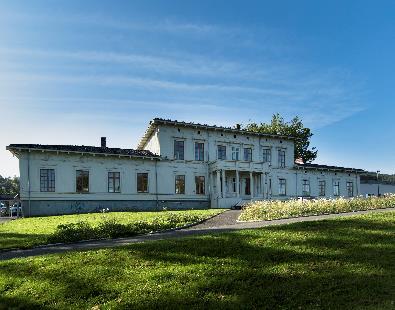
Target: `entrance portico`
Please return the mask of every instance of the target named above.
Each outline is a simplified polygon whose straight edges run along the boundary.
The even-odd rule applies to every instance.
[[[213,170],[211,179],[216,181],[212,186],[211,195],[217,202],[217,207],[232,207],[243,200],[260,199],[264,199],[264,173],[261,171],[250,171],[235,169],[236,170],[218,169],[214,171]]]

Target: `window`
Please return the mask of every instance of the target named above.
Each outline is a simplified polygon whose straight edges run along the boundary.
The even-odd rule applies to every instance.
[[[326,183],[324,180],[320,180],[319,183],[319,196],[324,196],[326,195],[325,191]]]
[[[234,192],[235,194],[236,190],[236,178],[232,178],[232,192]]]
[[[219,160],[226,160],[226,146],[222,145],[218,145],[217,148],[217,156]]]
[[[353,182],[347,182],[346,187],[347,185],[347,189],[348,197],[352,197],[354,196],[353,193]]]
[[[303,180],[302,187],[302,196],[310,196],[310,181],[308,180]]]
[[[40,169],[40,191],[43,192],[55,192],[55,170],[53,169]]]
[[[137,173],[137,192],[140,193],[147,193],[148,191],[148,173]]]
[[[244,148],[244,161],[252,161],[252,149],[250,148]]]
[[[266,162],[270,163],[271,161],[271,149],[267,148],[263,149],[263,162]]]
[[[89,171],[83,170],[77,170],[76,173],[76,192],[81,193],[88,193],[89,191]]]
[[[185,175],[176,175],[175,178],[175,193],[178,194],[185,194]]]
[[[195,179],[196,190],[196,194],[203,195],[205,194],[205,177],[203,176],[196,176]]]
[[[279,179],[279,195],[281,196],[285,196],[286,194],[286,179]]]
[[[108,192],[111,193],[119,193],[120,191],[120,172],[108,172]]]
[[[195,160],[202,161],[204,160],[204,143],[200,142],[195,142]]]
[[[174,143],[174,159],[179,160],[184,160],[184,141],[180,140],[175,140]]]
[[[333,195],[335,196],[339,196],[340,194],[340,182],[338,181],[333,181]]]
[[[239,147],[232,147],[232,160],[239,160],[239,149],[240,151]]]
[[[285,168],[285,150],[278,150],[278,164],[279,168]]]

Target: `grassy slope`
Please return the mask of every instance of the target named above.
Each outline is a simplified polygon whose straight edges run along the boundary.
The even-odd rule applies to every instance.
[[[60,224],[75,223],[79,221],[85,221],[90,223],[95,226],[105,219],[115,219],[120,223],[129,223],[135,221],[152,219],[156,217],[165,217],[171,213],[185,213],[205,216],[209,217],[224,210],[188,210],[186,211],[147,212],[125,212],[97,213],[73,215],[28,218],[20,219],[0,224],[0,249],[4,249],[16,247],[25,248],[41,244],[45,244],[48,236],[55,231],[56,227]]]
[[[98,305],[101,309],[116,308],[267,308],[305,309],[311,308],[354,309],[393,309],[395,300],[395,212],[373,214],[316,222],[301,223],[221,234],[215,234],[184,239],[153,242],[137,244],[122,248],[53,255],[27,259],[19,259],[0,263],[0,305],[9,306],[61,308],[90,308]]]

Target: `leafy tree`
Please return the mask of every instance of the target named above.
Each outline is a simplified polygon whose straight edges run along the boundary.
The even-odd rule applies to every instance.
[[[0,194],[4,194],[17,195],[19,192],[19,177],[13,176],[15,177],[2,177],[0,174]]]
[[[267,124],[263,123],[258,124],[256,123],[250,123],[242,127],[242,129],[254,132],[266,134],[276,134],[290,136],[295,137],[295,149],[294,156],[296,160],[300,158],[305,162],[310,162],[316,159],[318,152],[315,147],[310,148],[310,140],[313,135],[310,129],[304,126],[302,121],[299,117],[295,117],[289,122],[284,121],[284,119],[281,115],[277,113],[272,116],[271,123]]]

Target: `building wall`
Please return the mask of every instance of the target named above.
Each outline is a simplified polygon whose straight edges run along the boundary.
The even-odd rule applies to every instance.
[[[392,193],[395,194],[395,185],[385,184],[369,183],[361,183],[361,194],[364,196],[368,195],[371,196],[377,196],[377,195],[379,191],[380,195]]]
[[[159,138],[159,134],[158,130],[155,130],[155,131],[148,140],[146,144],[145,149],[150,151],[155,154],[160,155],[160,149]]]
[[[295,170],[295,176],[297,173],[297,178],[298,182],[295,181],[292,185],[297,186],[297,196],[303,196],[303,187],[302,189],[303,180],[310,180],[310,195],[313,197],[319,197],[319,181],[321,180],[325,181],[325,198],[336,198],[334,195],[333,185],[334,181],[340,181],[339,192],[339,197],[348,197],[347,186],[347,182],[353,182],[353,197],[360,195],[359,176],[354,173],[349,173],[330,171],[325,171]],[[296,175],[295,178],[296,181]]]
[[[355,174],[327,171],[295,169],[294,162],[294,145],[292,141],[216,131],[182,127],[164,126],[160,125],[148,141],[145,148],[162,156],[161,160],[105,155],[46,152],[22,152],[19,157],[20,162],[21,199],[25,216],[97,211],[106,208],[113,210],[160,210],[165,207],[171,209],[221,207],[232,207],[241,199],[249,199],[248,195],[231,193],[232,179],[239,170],[241,187],[246,186],[247,179],[252,175],[254,179],[254,199],[287,199],[302,196],[302,181],[307,178],[310,182],[310,196],[318,197],[318,181],[324,178],[326,182],[326,198],[333,197],[333,179],[340,180],[340,196],[347,197],[346,182],[351,180],[354,184],[354,196],[360,194],[359,177]],[[40,169],[55,169],[55,192],[40,192]],[[76,170],[89,170],[89,193],[76,193],[76,174]],[[108,172],[120,172],[121,193],[108,193]],[[148,173],[148,193],[137,193],[137,176],[139,172]],[[184,140],[184,160],[174,160],[174,140]],[[185,194],[175,194],[175,175],[185,175]],[[198,141],[204,143],[204,161],[195,161],[194,143]],[[205,195],[196,194],[195,176],[205,176]],[[278,152],[280,148],[286,151],[286,167],[281,169],[278,165]],[[226,145],[227,160],[217,160],[217,145]],[[263,163],[263,148],[269,148],[273,151],[271,163]],[[225,181],[221,189],[229,192],[219,193],[217,172],[222,174],[225,170]],[[246,146],[252,149],[252,162],[243,161],[243,150]],[[240,160],[236,161],[231,159],[231,146],[240,147]],[[286,196],[279,196],[279,179],[286,179]]]
[[[86,212],[103,208],[103,206],[109,206],[115,210],[125,209],[128,204],[131,209],[142,209],[149,210],[153,208],[159,209],[165,207],[178,209],[188,207],[208,207],[208,178],[206,165],[202,163],[176,163],[169,161],[159,161],[147,159],[126,158],[110,156],[74,155],[32,152],[23,153],[20,158],[21,199],[23,203],[25,214],[37,215],[42,214],[61,214],[74,212],[77,206],[83,204]],[[55,192],[40,192],[40,169],[55,169]],[[89,193],[76,193],[76,170],[89,170]],[[121,193],[108,193],[108,172],[120,172]],[[137,176],[139,172],[148,174],[148,193],[137,193]],[[196,195],[194,177],[196,176],[205,176],[206,182],[206,195]],[[175,175],[185,175],[185,194],[175,194]],[[30,195],[29,192],[29,178],[30,180]],[[30,201],[30,210],[27,209]]]
[[[217,145],[226,145],[226,150],[227,160],[231,160],[231,150],[232,146],[240,148],[240,160],[243,161],[243,148],[252,148],[252,160],[255,162],[261,162],[263,158],[263,148],[270,148],[272,151],[272,158],[271,163],[272,167],[278,167],[278,149],[284,149],[286,152],[286,167],[291,168],[294,164],[294,145],[293,141],[280,139],[266,138],[253,135],[228,133],[228,132],[197,129],[186,127],[178,127],[161,125],[158,134],[160,151],[160,155],[169,159],[174,159],[174,140],[183,140],[185,151],[185,161],[194,161],[195,157],[194,150],[194,142],[204,142],[204,160],[209,162],[217,160]]]

